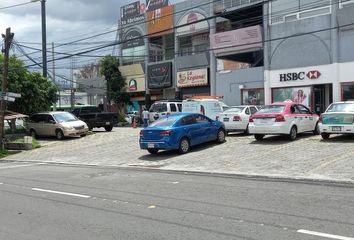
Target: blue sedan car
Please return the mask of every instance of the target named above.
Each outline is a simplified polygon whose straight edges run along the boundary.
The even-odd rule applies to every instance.
[[[178,113],[180,114],[175,114],[168,117],[161,118],[142,130],[141,129],[139,142],[141,149],[147,149],[148,153],[155,154],[160,150],[165,150],[172,149],[179,150],[179,152],[183,154],[188,152],[192,146],[211,141],[216,141],[220,143],[225,142],[225,129],[224,124],[218,121],[214,121],[203,115],[194,113]]]

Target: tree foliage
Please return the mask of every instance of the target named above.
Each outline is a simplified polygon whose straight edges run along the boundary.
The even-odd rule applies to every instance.
[[[106,80],[107,88],[107,97],[109,102],[113,101],[117,104],[118,111],[122,112],[123,108],[129,103],[130,103],[130,99],[129,95],[125,90],[126,84],[126,80],[121,74],[118,68],[119,64],[119,61],[117,57],[108,55],[101,59],[100,64],[100,74],[104,76]]]
[[[30,114],[41,111],[48,111],[53,104],[57,101],[57,93],[58,89],[54,83],[45,78],[39,73],[35,72],[31,72],[25,67],[23,62],[15,56],[10,56],[9,66],[8,91],[11,92],[20,93],[22,98],[17,98],[14,103],[8,102],[8,109],[14,111],[30,115]],[[0,79],[2,83],[3,77],[3,55],[0,55]]]

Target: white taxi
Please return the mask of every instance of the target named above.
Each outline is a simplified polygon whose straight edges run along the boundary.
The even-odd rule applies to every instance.
[[[354,134],[354,101],[347,101],[345,102],[340,102],[332,103],[327,109],[320,117],[319,129],[321,133],[322,139],[328,139],[330,136],[330,134]]]
[[[287,102],[274,103],[270,105],[267,105],[254,114],[250,116],[249,130],[250,134],[254,134],[256,140],[262,140],[265,135],[288,135],[290,140],[295,140],[298,133],[301,133],[311,131],[315,134],[318,134],[318,124],[319,116],[311,111],[305,106],[296,102],[286,101]]]

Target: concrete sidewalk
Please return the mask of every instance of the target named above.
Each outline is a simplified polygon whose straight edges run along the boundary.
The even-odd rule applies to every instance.
[[[225,144],[219,144],[211,143],[193,148],[190,153],[183,155],[173,152],[161,152],[156,155],[151,155],[144,151],[139,149],[138,139],[140,129],[124,128],[114,128],[113,132],[98,131],[94,134],[81,138],[68,139],[64,141],[45,140],[48,142],[44,147],[10,156],[3,160],[34,161],[53,163],[76,164],[106,166],[137,167],[173,170],[249,175],[288,178],[354,182],[354,136],[336,136],[327,141],[322,141],[320,137],[310,134],[300,135],[298,140],[291,142],[283,137],[268,137],[258,143],[253,137],[240,134],[228,136]]]

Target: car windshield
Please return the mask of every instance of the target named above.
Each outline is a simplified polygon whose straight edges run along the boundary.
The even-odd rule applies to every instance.
[[[259,110],[259,113],[279,113],[284,111],[285,105],[267,105],[269,106],[265,106]]]
[[[234,107],[230,108],[223,112],[228,113],[234,112],[238,113],[243,111],[244,107]]]
[[[78,119],[75,116],[69,113],[55,113],[57,114],[53,114],[53,116],[57,122],[66,122],[75,121]]]
[[[150,110],[148,111],[153,112],[167,112],[167,104],[165,103],[154,103],[150,108]]]
[[[328,109],[327,112],[354,112],[354,104],[352,103],[336,103],[332,104]]]
[[[149,126],[154,127],[166,127],[171,126],[175,123],[177,119],[173,117],[164,117],[166,118],[162,118],[156,121],[149,125]]]

